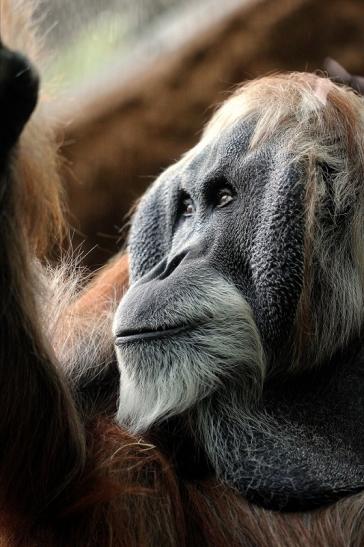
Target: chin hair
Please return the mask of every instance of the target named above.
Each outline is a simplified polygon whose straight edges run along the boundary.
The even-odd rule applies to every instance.
[[[146,431],[153,425],[169,417],[183,413],[222,390],[235,389],[243,396],[239,406],[251,405],[259,398],[265,374],[265,359],[261,339],[250,307],[234,286],[222,278],[209,276],[203,283],[191,283],[191,288],[178,311],[185,319],[187,325],[197,325],[174,336],[148,340],[134,341],[117,348],[117,354],[121,376],[118,421],[133,431],[139,433]]]

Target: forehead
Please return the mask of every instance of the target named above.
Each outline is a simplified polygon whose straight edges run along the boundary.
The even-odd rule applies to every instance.
[[[244,120],[224,129],[218,133],[207,134],[175,167],[175,173],[179,183],[188,190],[191,186],[197,186],[207,180],[229,175],[244,170],[249,170],[252,164],[261,163],[261,167],[264,167],[264,159],[272,156],[273,143],[267,143],[252,150],[250,146],[251,139],[254,132],[255,124],[253,120]]]

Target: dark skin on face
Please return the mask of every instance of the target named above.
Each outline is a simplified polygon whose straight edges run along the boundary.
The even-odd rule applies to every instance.
[[[129,336],[143,330],[143,336],[149,336],[148,313],[153,315],[153,325],[159,319],[162,336],[165,329],[186,326],[180,321],[178,311],[171,311],[169,303],[178,301],[178,296],[187,288],[191,278],[200,272],[213,271],[221,275],[239,291],[252,308],[261,334],[267,341],[279,344],[289,334],[302,285],[303,265],[302,184],[297,169],[290,167],[286,173],[281,173],[280,162],[274,159],[275,151],[272,144],[258,150],[248,151],[248,145],[253,123],[237,123],[234,127],[208,144],[188,161],[183,161],[160,177],[157,190],[151,192],[148,203],[137,212],[130,242],[131,266],[131,287],[125,305],[125,330],[123,326],[123,315],[120,316],[120,331]],[[274,206],[287,220],[280,233],[281,242],[293,248],[288,259],[292,266],[290,270],[287,263],[280,263],[280,248],[269,244],[277,237],[268,225],[263,213]],[[263,252],[271,253],[272,267],[280,269],[276,285],[270,281],[269,264],[260,265]],[[276,191],[273,184],[284,177],[292,195],[292,200],[288,205],[284,203],[285,186]],[[162,310],[177,314],[175,320],[169,325]],[[286,277],[289,277],[290,293],[282,291]],[[272,297],[276,302],[276,312],[272,314]],[[302,247],[289,243],[293,239],[302,243]],[[264,301],[267,291],[271,294],[269,303]]]

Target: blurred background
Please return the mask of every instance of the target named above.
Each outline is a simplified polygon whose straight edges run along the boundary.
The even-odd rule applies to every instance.
[[[57,96],[56,102],[50,103],[51,117],[57,125],[64,159],[63,175],[68,201],[69,217],[73,230],[72,244],[84,252],[84,262],[91,270],[100,266],[124,245],[130,211],[136,200],[157,175],[197,141],[204,125],[217,105],[230,95],[238,83],[272,72],[292,70],[323,71],[325,57],[331,56],[354,74],[364,74],[364,0],[43,0],[38,9],[37,17],[45,38],[46,66],[44,81],[46,91]]]

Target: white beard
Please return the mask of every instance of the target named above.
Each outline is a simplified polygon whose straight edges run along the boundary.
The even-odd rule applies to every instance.
[[[243,395],[242,406],[247,405],[257,397],[261,391],[265,373],[265,360],[261,340],[253,316],[251,308],[234,286],[230,284],[221,277],[214,276],[193,287],[185,297],[182,304],[177,302],[178,314],[184,318],[184,324],[190,324],[198,320],[199,325],[192,329],[173,336],[157,339],[143,340],[117,347],[117,356],[121,375],[119,408],[117,415],[118,422],[125,425],[134,432],[144,432],[157,422],[182,413],[219,390],[224,390],[226,384],[235,385]]]

